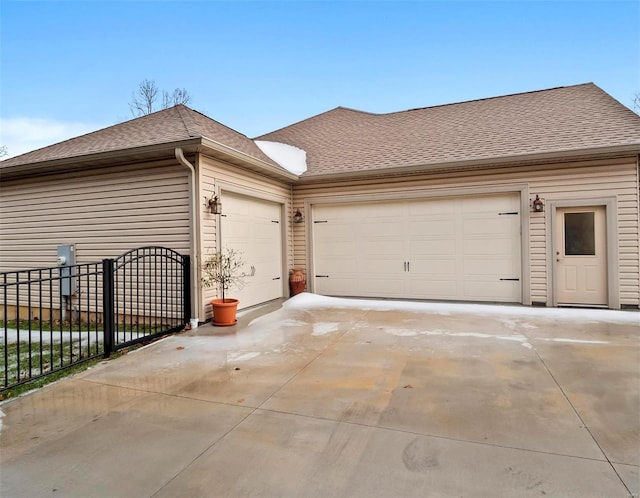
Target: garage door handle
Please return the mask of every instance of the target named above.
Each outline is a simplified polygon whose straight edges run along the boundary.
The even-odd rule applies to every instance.
[[[315,275],[316,278],[329,278],[329,275]]]
[[[500,278],[501,281],[520,281],[520,279],[518,278]]]
[[[271,280],[280,280],[281,277],[276,277]]]

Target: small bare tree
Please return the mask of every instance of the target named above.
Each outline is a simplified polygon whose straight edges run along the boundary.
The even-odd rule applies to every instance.
[[[180,104],[187,104],[191,101],[191,97],[185,88],[181,89],[177,88],[171,93],[165,90],[161,92],[154,80],[145,79],[139,85],[137,90],[132,95],[132,99],[129,105],[132,115],[136,117],[150,114],[156,110],[156,104],[161,95],[162,99],[160,109],[163,109]]]
[[[242,253],[234,249],[226,248],[221,251],[210,254],[204,261],[201,266],[202,275],[201,279],[202,283],[205,287],[213,287],[217,286],[222,292],[222,303],[227,302],[225,296],[225,291],[231,288],[240,288],[244,285],[245,279],[248,276],[243,270],[244,263]]]
[[[163,100],[162,107],[163,109],[174,106],[180,104],[186,105],[190,103],[191,98],[186,89],[182,88],[183,89],[176,88],[171,95],[168,91],[163,91]]]
[[[0,158],[5,156],[8,155],[8,151],[7,146],[3,145],[1,146],[0,147]]]
[[[633,105],[633,111],[640,115],[640,92],[636,92],[634,98]]]

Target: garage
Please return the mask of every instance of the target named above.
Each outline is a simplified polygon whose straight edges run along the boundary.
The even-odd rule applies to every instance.
[[[505,302],[521,302],[521,272],[520,193],[506,193],[489,195],[352,203],[319,204],[313,205],[313,260],[314,292],[325,295]]]
[[[283,275],[282,227],[281,218],[282,206],[278,203],[225,191],[222,197],[224,201],[224,213],[221,217],[221,234],[222,246],[242,252],[245,265],[244,270],[247,275],[243,289],[232,289],[228,295],[239,299],[239,310],[284,296]]]

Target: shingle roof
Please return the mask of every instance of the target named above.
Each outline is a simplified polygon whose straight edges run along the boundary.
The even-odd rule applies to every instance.
[[[258,139],[293,145],[306,151],[308,169],[304,177],[339,173],[362,172],[414,166],[445,165],[452,163],[524,156],[539,153],[563,154],[572,151],[586,151],[597,148],[628,145],[640,147],[640,118],[592,83],[385,114],[375,114],[340,107],[262,136]],[[120,151],[201,138],[213,140],[285,171],[255,145],[254,141],[210,118],[183,105],[173,107],[2,161],[0,168],[85,156],[97,153]]]
[[[5,167],[82,156],[97,153],[124,150],[197,138],[207,138],[213,140],[277,167],[280,167],[259,149],[252,140],[230,128],[206,116],[183,105],[178,105],[173,107],[121,123],[49,146],[2,161],[0,166]]]
[[[307,153],[308,170],[303,177],[342,172],[370,171],[397,167],[440,164],[542,153],[559,153],[608,146],[640,144],[640,118],[591,82],[579,85],[385,114],[373,114],[340,107],[262,136],[257,139],[286,143],[304,149]]]

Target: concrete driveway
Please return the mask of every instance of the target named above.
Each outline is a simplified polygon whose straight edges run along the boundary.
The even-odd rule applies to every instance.
[[[640,486],[640,315],[635,312],[564,310],[501,306],[342,300],[303,294],[291,300],[245,313],[235,328],[204,327],[169,338],[2,405],[0,496],[116,497],[267,496],[282,497],[516,496],[637,497]]]

